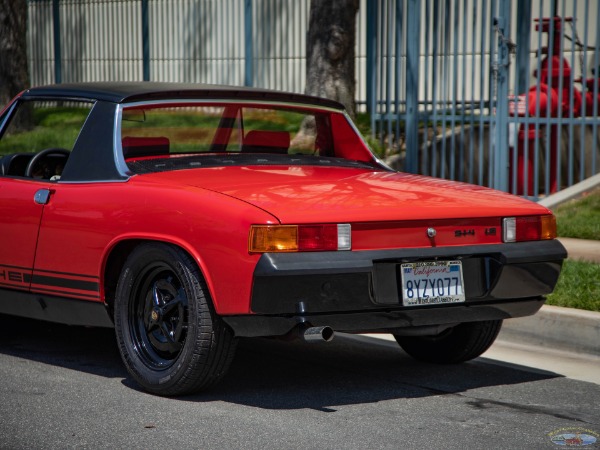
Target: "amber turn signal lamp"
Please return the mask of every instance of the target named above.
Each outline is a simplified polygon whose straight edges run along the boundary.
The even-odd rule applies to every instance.
[[[549,240],[557,238],[557,230],[556,219],[554,215],[547,215],[541,217],[541,234],[540,239],[545,240]]]
[[[263,226],[253,225],[250,230],[249,241],[249,251],[254,253],[275,252],[293,252],[298,251],[298,227],[293,225],[265,225]]]

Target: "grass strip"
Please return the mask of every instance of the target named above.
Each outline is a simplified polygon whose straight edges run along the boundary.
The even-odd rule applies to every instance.
[[[600,240],[600,188],[592,191],[584,197],[564,203],[556,209],[555,214],[557,219],[558,233],[560,237],[566,237],[593,240]]]
[[[564,262],[562,272],[554,292],[548,296],[547,304],[552,305],[600,312],[600,264],[596,264],[568,259]]]

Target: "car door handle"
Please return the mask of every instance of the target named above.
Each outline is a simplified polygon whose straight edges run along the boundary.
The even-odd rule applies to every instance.
[[[45,205],[48,204],[51,192],[49,189],[41,189],[37,191],[36,192],[34,196],[34,202],[41,205]]]

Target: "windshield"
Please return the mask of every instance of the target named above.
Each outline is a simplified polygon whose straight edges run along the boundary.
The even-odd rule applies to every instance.
[[[183,169],[209,165],[252,164],[312,164],[375,165],[375,159],[344,114],[339,111],[277,105],[219,103],[203,104],[168,104],[138,105],[124,108],[122,113],[121,136],[123,156],[130,170],[135,173]]]

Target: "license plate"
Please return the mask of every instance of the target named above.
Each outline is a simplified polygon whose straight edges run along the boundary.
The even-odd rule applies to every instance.
[[[464,302],[465,300],[463,274],[461,261],[433,261],[427,262],[404,263],[400,265],[402,285],[402,300],[403,306],[410,306],[429,305]]]

